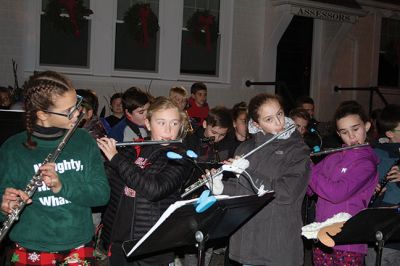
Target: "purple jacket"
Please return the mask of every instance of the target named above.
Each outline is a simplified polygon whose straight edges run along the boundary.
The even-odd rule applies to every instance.
[[[322,222],[340,212],[347,212],[353,216],[367,207],[378,181],[377,166],[379,160],[370,146],[361,148],[342,151],[331,154],[322,161],[312,167],[311,177],[309,188],[318,195],[318,199],[316,207],[316,222]],[[362,253],[367,253],[367,245],[359,244],[351,245],[338,245],[333,249]]]

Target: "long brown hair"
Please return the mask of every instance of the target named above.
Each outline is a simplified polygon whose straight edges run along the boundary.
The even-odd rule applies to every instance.
[[[48,110],[54,104],[53,100],[56,95],[60,96],[66,92],[74,89],[70,81],[65,76],[53,71],[46,71],[36,73],[30,77],[28,81],[24,84],[25,96],[25,119],[27,134],[27,139],[24,145],[29,149],[33,149],[37,146],[36,142],[32,140],[33,125],[37,122],[37,112],[39,111]]]

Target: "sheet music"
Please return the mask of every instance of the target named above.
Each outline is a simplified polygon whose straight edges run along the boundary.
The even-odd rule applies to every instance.
[[[144,235],[126,255],[129,257],[153,232],[171,215],[174,211],[183,206],[193,204],[197,202],[198,198],[193,199],[189,200],[178,201],[168,207],[168,208],[162,215],[153,227]],[[214,197],[218,200],[232,198],[237,198],[247,196],[249,195],[233,196],[223,195],[219,195]]]

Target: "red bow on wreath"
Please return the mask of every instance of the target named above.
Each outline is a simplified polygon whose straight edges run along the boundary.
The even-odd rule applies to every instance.
[[[63,6],[66,9],[70,19],[70,21],[73,26],[75,31],[74,34],[76,37],[80,37],[80,33],[79,26],[78,26],[76,14],[77,14],[77,5],[76,0],[58,0],[59,4]]]
[[[146,48],[149,46],[149,41],[148,24],[148,20],[150,13],[150,8],[147,6],[141,6],[139,10],[139,14],[140,22],[142,26],[142,30],[143,34],[142,39],[142,45],[145,49]]]
[[[213,23],[213,16],[209,15],[200,15],[198,20],[199,24],[199,30],[202,29],[204,29],[206,36],[206,48],[209,53],[212,49],[211,42],[211,36],[210,27]]]

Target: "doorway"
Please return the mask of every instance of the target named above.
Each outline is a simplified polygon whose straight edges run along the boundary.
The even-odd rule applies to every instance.
[[[309,96],[310,90],[311,59],[312,51],[313,29],[313,19],[308,17],[294,16],[292,20],[278,44],[277,53],[276,79],[277,83],[275,93],[280,95],[284,102],[286,112],[296,106],[296,100],[303,96]]]

